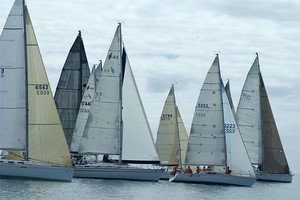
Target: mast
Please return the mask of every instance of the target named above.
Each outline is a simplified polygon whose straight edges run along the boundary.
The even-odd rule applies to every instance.
[[[122,153],[123,135],[123,127],[122,110],[123,107],[122,102],[122,79],[123,75],[122,66],[122,40],[121,27],[121,23],[118,23],[119,25],[119,59],[120,74],[119,81],[119,87],[120,95],[119,93],[120,103],[120,116],[119,114],[120,120],[120,130],[119,138],[120,136],[119,143],[120,152],[119,157],[119,164],[122,164]]]
[[[26,121],[25,126],[26,143],[25,156],[25,160],[28,161],[29,159],[29,133],[28,126],[29,120],[28,111],[29,113],[28,106],[28,68],[27,49],[27,41],[26,22],[26,9],[25,0],[22,0],[23,10],[23,19],[24,37],[24,50],[25,56],[25,123]]]
[[[81,31],[79,30],[78,32],[80,33],[78,34],[79,36],[80,41],[79,48],[80,68],[79,72],[80,70],[79,80],[81,93],[80,94],[80,99],[82,99],[83,93],[82,86],[83,88],[82,81],[83,68],[82,65],[82,53],[81,55],[82,49],[82,44]]]
[[[174,89],[174,84],[172,84],[173,97],[174,102],[175,118],[175,122],[177,135],[178,143],[178,147],[179,163],[179,169],[182,169],[182,164],[181,151],[180,138],[179,131],[177,113],[176,105],[176,101]]]
[[[221,94],[221,105],[223,122],[222,131],[224,134],[224,140],[225,146],[224,144],[225,152],[224,150],[225,154],[225,165],[227,168],[228,163],[227,156],[228,158],[227,153],[226,137],[224,125],[224,114],[223,109],[224,111],[223,101],[223,97]],[[219,79],[221,84],[219,84],[219,89],[222,95],[222,91],[223,89],[225,90],[221,76],[220,68],[219,55],[220,54],[216,54],[216,55],[218,59],[219,76]]]

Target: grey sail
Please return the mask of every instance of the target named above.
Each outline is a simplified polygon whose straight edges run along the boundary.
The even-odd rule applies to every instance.
[[[67,58],[63,67],[59,81],[56,89],[54,98],[62,125],[67,142],[70,148],[73,132],[75,125],[80,105],[81,100],[83,96],[88,80],[90,76],[90,72],[88,64],[84,46],[80,31],[70,50]]]
[[[263,171],[271,172],[276,173],[289,173],[289,168],[284,152],[276,125],[271,108],[267,94],[266,89],[264,85],[262,77],[261,78],[261,97],[262,105],[263,127],[262,131],[264,144],[263,147],[264,151],[263,160]]]

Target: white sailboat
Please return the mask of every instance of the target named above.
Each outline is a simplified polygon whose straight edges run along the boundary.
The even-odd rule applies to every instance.
[[[189,138],[185,164],[193,166],[210,166],[213,171],[200,171],[200,173],[176,173],[175,176],[170,178],[170,181],[175,182],[182,182],[226,185],[251,186],[256,180],[255,174],[244,146],[237,126],[235,120],[230,104],[221,79],[218,54],[208,72],[201,90],[196,106]],[[229,173],[228,166],[231,171]]]
[[[182,169],[182,162],[184,164],[187,147],[188,137],[187,132],[184,125],[178,108],[176,104],[174,89],[174,85],[172,85],[164,105],[160,120],[156,141],[156,145],[160,160],[162,166],[167,166],[167,170],[164,171],[160,179],[170,179],[170,170],[174,166],[179,166],[178,169]]]
[[[10,12],[0,37],[0,67],[1,71],[0,84],[0,125],[1,129],[0,136],[0,149],[8,151],[16,158],[15,160],[5,159],[0,159],[0,178],[34,179],[71,181],[74,171],[71,165],[71,158],[53,98],[52,93],[32,25],[24,0],[15,0],[14,4]],[[12,79],[15,84],[11,84]]]
[[[288,183],[292,182],[292,177],[283,148],[272,112],[270,104],[266,90],[260,70],[258,55],[257,56],[249,71],[243,88],[241,94],[240,100],[237,109],[237,122],[241,132],[242,137],[250,158],[252,164],[257,167],[257,180],[267,181],[288,182]]]
[[[69,52],[66,60],[62,69],[55,93],[54,98],[57,109],[63,128],[66,139],[69,147],[70,147],[74,129],[80,105],[85,89],[86,89],[88,80],[90,76],[90,71],[81,34],[80,30]]]
[[[149,126],[148,121],[144,121],[145,115],[129,63],[126,54],[122,50],[121,24],[119,24],[110,47],[102,70],[100,74],[99,81],[96,85],[96,89],[82,137],[79,144],[78,153],[84,155],[103,155],[105,159],[112,162],[98,162],[85,165],[76,165],[75,170],[74,177],[79,178],[123,179],[128,180],[157,181],[161,174],[161,169],[136,167],[124,163],[150,163],[159,161],[153,142]],[[125,100],[128,96],[133,98]],[[125,90],[130,85],[133,87]],[[150,143],[153,149],[149,148]],[[130,141],[128,145],[126,140]],[[118,163],[114,162],[118,159]]]

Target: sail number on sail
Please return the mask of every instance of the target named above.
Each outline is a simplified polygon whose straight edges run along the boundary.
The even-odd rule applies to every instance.
[[[1,68],[1,78],[4,78],[4,68]]]
[[[162,114],[161,119],[162,120],[166,120],[170,121],[171,117],[172,119],[172,114]]]
[[[196,108],[205,108],[209,109],[209,108],[208,104],[202,103],[197,103]]]
[[[235,126],[236,128],[235,124],[224,124],[225,133],[235,133]]]
[[[39,95],[48,95],[50,94],[49,87],[47,84],[38,84],[35,86],[36,92],[36,94]]]

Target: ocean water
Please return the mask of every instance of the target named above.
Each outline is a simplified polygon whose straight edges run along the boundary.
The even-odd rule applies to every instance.
[[[90,179],[73,179],[73,181],[68,183],[62,182],[39,181],[19,180],[0,179],[0,199],[3,200],[38,200],[42,199],[51,200],[58,200],[62,199],[67,200],[89,200],[98,199],[109,200],[113,199],[132,200],[144,200],[153,199],[157,200],[164,199],[172,200],[176,199],[185,200],[201,199],[205,200],[222,199],[230,200],[234,199],[249,200],[300,200],[300,175],[293,176],[293,183],[281,183],[257,182],[251,187],[223,186],[198,184],[170,183],[167,181],[151,182],[129,181],[110,180]]]

